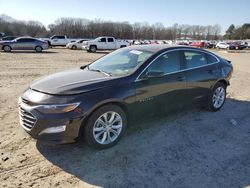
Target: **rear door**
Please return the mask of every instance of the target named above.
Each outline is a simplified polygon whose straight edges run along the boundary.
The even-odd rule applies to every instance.
[[[26,46],[27,50],[34,50],[36,46],[36,40],[31,38],[29,39],[27,39],[26,42]]]
[[[112,50],[116,49],[116,43],[114,39],[115,38],[109,37],[107,39],[107,49]]]
[[[151,63],[151,64],[141,75],[136,82],[136,94],[137,112],[140,114],[145,114],[150,115],[160,112],[164,112],[172,110],[179,107],[183,106],[185,102],[186,84],[186,73],[182,70],[183,66],[179,49],[171,52],[167,52],[161,55]],[[145,75],[151,71],[163,71],[164,73],[163,77],[153,78],[145,78]]]
[[[187,80],[187,89],[188,87],[187,98],[191,100],[188,102],[193,102],[197,101],[197,102],[206,97],[213,82],[219,78],[218,59],[214,56],[202,51],[198,50],[192,50],[186,49],[188,50],[183,50],[183,53],[185,65]]]

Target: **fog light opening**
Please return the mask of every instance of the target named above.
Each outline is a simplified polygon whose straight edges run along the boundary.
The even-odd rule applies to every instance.
[[[66,125],[62,125],[60,126],[50,127],[45,129],[38,134],[40,135],[46,133],[60,133],[65,131],[66,129]]]

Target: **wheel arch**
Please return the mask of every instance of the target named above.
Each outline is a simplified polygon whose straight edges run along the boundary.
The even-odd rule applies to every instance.
[[[12,50],[12,49],[11,45],[5,44],[7,45],[3,45],[2,48],[3,51],[5,46],[9,46],[11,50]]]
[[[129,119],[129,115],[128,110],[126,106],[126,103],[122,101],[115,99],[107,99],[109,100],[105,100],[93,106],[87,113],[84,119],[82,120],[81,127],[80,126],[78,137],[80,137],[84,135],[84,126],[88,120],[91,115],[97,110],[102,107],[108,105],[115,105],[120,107],[124,112],[126,116],[127,121],[127,123]]]
[[[228,81],[225,79],[219,79],[215,82],[214,83],[211,87],[210,89],[212,90],[217,83],[223,83],[226,87],[231,84],[228,82],[230,81]]]

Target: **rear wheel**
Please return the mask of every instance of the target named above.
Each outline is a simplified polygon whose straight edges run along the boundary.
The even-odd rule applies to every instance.
[[[6,52],[11,52],[11,50],[12,50],[10,46],[7,45],[3,47],[3,50]]]
[[[42,52],[42,50],[43,50],[41,46],[36,46],[35,49],[36,52]]]
[[[77,48],[74,44],[71,48],[72,50],[76,50]]]
[[[208,99],[208,109],[211,111],[217,111],[221,109],[224,104],[224,103],[226,99],[226,88],[225,84],[221,83],[223,82],[218,82],[214,87],[210,93]]]
[[[92,114],[88,120],[86,126],[85,124],[84,136],[87,144],[92,147],[99,149],[102,149],[111,147],[117,143],[120,139],[124,132],[125,131],[127,122],[125,113],[124,112],[119,106],[113,105],[107,105],[102,107],[101,107]]]

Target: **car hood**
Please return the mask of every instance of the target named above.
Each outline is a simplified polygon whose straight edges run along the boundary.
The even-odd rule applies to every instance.
[[[9,44],[13,42],[10,41],[0,41],[0,44]]]
[[[49,94],[60,95],[67,95],[78,94],[111,86],[115,84],[117,79],[117,77],[114,77],[108,76],[100,72],[98,72],[90,71],[85,68],[86,69],[75,69],[67,71],[61,72],[47,76],[33,82],[30,86],[31,89],[41,92]]]

